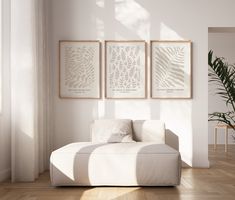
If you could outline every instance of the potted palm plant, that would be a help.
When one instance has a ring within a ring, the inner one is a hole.
[[[209,114],[209,121],[216,121],[224,123],[228,125],[233,129],[235,130],[235,77],[235,65],[233,64],[228,64],[223,57],[215,57],[213,56],[213,52],[211,49],[208,54],[209,76],[209,82],[212,82],[218,86],[217,89],[216,94],[220,96],[224,101],[229,111],[225,112],[214,112]]]

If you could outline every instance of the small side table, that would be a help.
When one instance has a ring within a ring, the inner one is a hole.
[[[228,129],[232,129],[229,125],[225,124],[217,124],[214,128],[214,149],[216,149],[217,143],[217,130],[220,129],[224,129],[225,139],[225,152],[227,152],[228,142]],[[235,128],[235,125],[234,126]]]

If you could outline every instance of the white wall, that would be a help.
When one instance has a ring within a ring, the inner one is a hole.
[[[214,51],[214,55],[218,57],[224,57],[228,63],[235,63],[235,31],[231,32],[218,32],[219,28],[217,31],[214,28],[211,33],[209,29],[208,46],[208,50],[212,49]],[[228,110],[226,106],[224,101],[217,95],[215,95],[216,88],[215,84],[211,83],[209,84],[208,93],[208,112],[211,113],[218,111],[227,112]],[[214,143],[213,135],[214,125],[218,122],[209,122],[208,131],[209,129],[209,143]],[[224,130],[219,130],[218,133],[218,143],[220,143],[224,144],[225,140],[224,139]],[[234,139],[232,138],[232,134],[229,134],[229,143],[234,143]],[[229,132],[231,133],[234,131],[230,130]]]
[[[9,73],[9,43],[10,45],[9,38],[9,28],[10,22],[9,24],[10,7],[9,0],[3,0],[2,3],[2,12],[3,10],[2,17],[2,56],[1,64],[2,70],[2,76],[0,79],[2,82],[2,108],[0,111],[0,182],[10,177],[10,164],[11,166],[10,159],[11,152],[10,149],[10,138],[11,140],[10,133],[10,106],[9,102],[10,94]]]
[[[235,13],[232,11],[235,5],[235,1],[231,0],[222,1],[218,0],[211,1],[197,0],[199,1],[187,0],[175,1],[167,0],[73,0],[53,0],[48,1],[49,11],[49,27],[51,51],[50,57],[53,99],[53,113],[54,129],[53,133],[54,143],[54,149],[71,142],[78,141],[87,141],[89,138],[89,125],[93,119],[100,118],[121,118],[144,119],[161,119],[165,121],[167,128],[177,134],[179,138],[180,151],[183,159],[187,164],[197,167],[208,167],[208,124],[207,120],[208,110],[208,80],[207,73],[208,27],[225,26],[235,26]],[[58,98],[58,41],[65,39],[69,40],[98,39],[102,40],[109,39],[123,39],[128,40],[139,39],[148,41],[151,39],[190,39],[193,43],[193,100],[152,100],[148,99],[144,100],[67,100]],[[220,10],[226,10],[226,12],[219,16]]]

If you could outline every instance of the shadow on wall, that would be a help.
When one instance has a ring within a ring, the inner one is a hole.
[[[165,132],[165,143],[169,146],[178,151],[179,151],[179,139],[177,135],[175,133],[168,129],[166,129]]]
[[[165,134],[165,143],[169,146],[178,151],[179,151],[179,138],[175,133],[168,129],[166,129]],[[189,165],[182,160],[182,167],[190,167]]]

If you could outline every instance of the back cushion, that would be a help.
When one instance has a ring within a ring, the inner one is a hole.
[[[160,144],[164,144],[165,142],[165,123],[159,120],[136,120],[134,121],[133,122],[133,138],[135,141],[148,142],[155,142]]]
[[[104,143],[121,142],[134,142],[132,139],[132,121],[128,119],[101,119],[99,120],[95,120],[93,124],[92,125],[92,131],[91,129],[92,137],[92,142]]]

